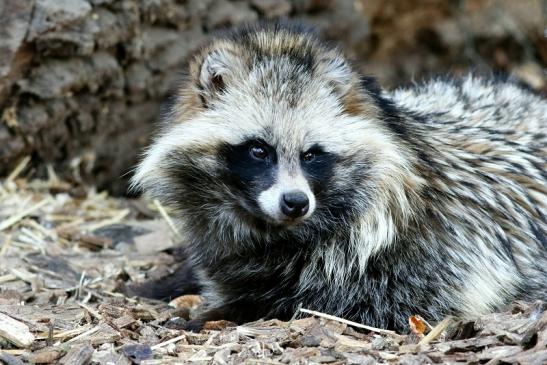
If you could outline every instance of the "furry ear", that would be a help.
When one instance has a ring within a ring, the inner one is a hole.
[[[353,77],[353,73],[351,68],[344,58],[343,58],[338,55],[328,55],[318,60],[316,68],[317,74],[328,82],[333,88],[335,92],[342,96],[346,94],[351,87]]]
[[[223,48],[219,48],[211,51],[205,55],[199,69],[197,80],[204,104],[206,106],[223,93],[234,78],[237,73],[241,72],[243,66],[243,62],[233,50]]]

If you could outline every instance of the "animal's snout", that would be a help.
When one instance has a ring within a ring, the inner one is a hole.
[[[281,204],[281,210],[284,215],[293,219],[298,218],[304,216],[308,212],[309,208],[309,200],[308,195],[301,191],[296,191],[283,194],[280,204]]]

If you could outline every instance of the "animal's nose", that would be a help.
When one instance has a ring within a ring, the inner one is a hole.
[[[283,214],[291,218],[296,218],[304,216],[308,212],[309,208],[309,201],[308,197],[305,193],[300,191],[295,191],[297,192],[292,192],[283,194],[281,201],[281,210]]]

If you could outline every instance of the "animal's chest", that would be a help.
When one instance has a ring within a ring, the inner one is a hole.
[[[244,297],[248,300],[271,300],[285,296],[294,295],[294,290],[298,284],[304,262],[302,255],[294,252],[264,252],[260,255],[235,255],[221,258],[205,268],[209,278],[214,282],[216,287],[224,297],[240,298]]]

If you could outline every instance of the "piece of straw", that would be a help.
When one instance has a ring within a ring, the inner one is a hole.
[[[300,308],[300,312],[301,312],[317,316],[323,318],[335,321],[349,325],[355,327],[383,334],[392,335],[399,335],[394,331],[381,329],[365,325],[338,317],[331,315],[319,312],[306,309]]]

